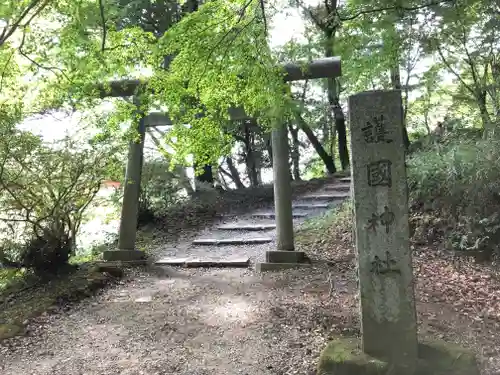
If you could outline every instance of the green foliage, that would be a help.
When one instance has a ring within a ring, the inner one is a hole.
[[[84,219],[84,214],[100,190],[102,181],[115,169],[120,161],[114,157],[115,149],[102,143],[97,149],[89,147],[84,148],[70,140],[51,148],[41,142],[40,138],[28,132],[5,128],[4,131],[9,131],[9,137],[2,137],[0,144],[0,221],[5,230],[0,253],[2,263],[32,268],[37,272],[55,272],[66,263],[75,249],[76,236]]]
[[[178,176],[169,170],[169,163],[161,159],[144,162],[141,185],[141,191],[139,199],[139,226],[155,219],[162,218],[171,207],[185,201],[188,197],[182,181]]]
[[[408,174],[410,197],[413,210],[420,211],[431,211],[438,218],[442,218],[442,223],[453,230],[446,230],[445,236],[450,246],[459,250],[487,250],[491,253],[500,243],[500,221],[498,215],[500,204],[500,197],[498,193],[500,189],[500,142],[492,140],[477,140],[475,135],[467,137],[462,134],[443,143],[413,154],[408,161]]]
[[[300,231],[312,231],[318,234],[322,232],[327,231],[333,227],[349,228],[352,223],[353,211],[352,200],[348,199],[339,205],[327,211],[322,215],[305,221],[303,225],[301,226]]]
[[[12,285],[16,283],[19,283],[23,278],[26,272],[25,270],[14,269],[6,268],[4,269],[0,268],[0,292],[8,288]]]

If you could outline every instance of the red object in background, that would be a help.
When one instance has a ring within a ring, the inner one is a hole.
[[[118,189],[120,187],[121,183],[116,181],[109,180],[105,180],[104,182],[103,180],[102,186],[106,188],[110,188],[112,187]]]

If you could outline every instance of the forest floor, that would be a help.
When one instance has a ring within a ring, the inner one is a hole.
[[[152,267],[134,270],[124,279],[94,296],[33,319],[27,325],[26,334],[0,342],[0,374],[5,375],[23,374],[50,375],[84,374],[159,375],[246,374],[251,375],[314,374],[319,353],[330,339],[339,335],[359,335],[358,307],[352,242],[348,233],[343,235],[323,231],[320,239],[315,228],[299,230],[297,242],[315,261],[311,267],[257,275],[252,269],[177,269],[169,267]],[[500,375],[500,282],[493,270],[468,263],[456,268],[432,248],[421,247],[414,250],[414,266],[417,279],[416,290],[420,334],[459,343],[473,349],[478,355],[483,375]]]

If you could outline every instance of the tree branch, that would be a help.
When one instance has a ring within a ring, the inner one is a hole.
[[[103,1],[104,0],[98,0],[100,13],[101,20],[102,26],[102,36],[101,51],[104,52],[105,50],[106,41],[107,33],[106,23],[104,6]]]
[[[456,71],[451,65],[445,57],[440,46],[440,42],[436,42],[436,47],[441,59],[447,68],[464,86],[467,90],[471,92],[474,96],[475,98],[476,93],[474,89],[463,80],[459,73],[456,72]]]
[[[453,3],[457,0],[440,0],[438,1],[433,1],[422,5],[411,7],[406,7],[398,5],[394,6],[389,6],[371,9],[367,9],[359,11],[351,16],[345,17],[338,16],[341,21],[348,21],[353,20],[363,15],[364,15],[386,11],[393,10],[410,11],[414,11],[426,8],[432,6],[439,5],[445,3]]]
[[[12,25],[9,30],[8,21],[0,37],[0,46],[2,46],[14,33],[18,28],[28,26],[32,21],[50,2],[50,0],[32,0],[25,10],[21,13],[19,17]],[[38,7],[35,11],[33,15],[27,20],[27,22],[22,25],[21,24],[31,11]]]

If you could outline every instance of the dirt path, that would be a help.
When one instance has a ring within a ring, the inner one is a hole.
[[[40,317],[28,325],[28,335],[0,343],[0,372],[5,375],[22,374],[56,375],[77,374],[240,374],[314,374],[316,359],[327,337],[325,333],[332,327],[339,327],[353,305],[352,286],[338,275],[338,280],[330,280],[328,268],[322,267],[260,275],[249,269],[176,269],[168,267],[155,267],[148,272],[138,272],[130,281],[106,290],[97,296],[71,307],[68,311]],[[270,241],[262,245],[208,246],[193,246],[190,241],[161,246],[156,250],[157,256],[217,257],[248,256],[254,262],[262,259],[265,251],[274,248],[275,230],[245,232],[220,230],[216,227],[223,223],[243,224],[270,223],[269,219],[255,218],[250,214],[224,220],[199,234],[198,238],[240,238],[269,237]],[[332,281],[346,300],[342,304],[345,311],[335,308],[330,297]],[[314,208],[304,211],[303,206],[298,211],[314,215],[326,210]],[[307,204],[312,199],[301,197],[294,204]],[[272,213],[272,207],[258,209],[260,213]]]
[[[342,327],[354,303],[349,290],[353,287],[340,278],[333,281],[338,285],[337,293],[343,302],[334,306],[329,294],[328,271],[322,267],[261,276],[250,270],[221,269],[203,270],[169,270],[159,274],[140,274],[131,282],[107,291],[89,301],[84,301],[63,314],[41,317],[27,337],[10,340],[10,347],[0,347],[0,368],[3,375],[26,374],[48,375],[69,374],[135,374],[208,374],[313,374],[318,351],[322,348],[331,326]]]
[[[330,266],[318,263],[309,268],[257,275],[252,269],[177,269],[169,267],[154,267],[146,271],[136,271],[129,280],[105,290],[101,294],[69,307],[66,311],[40,317],[30,323],[27,335],[0,342],[0,374],[5,375],[169,375],[238,374],[257,375],[314,374],[318,355],[329,339],[337,335],[359,335],[358,307],[355,295],[356,279],[353,264],[348,262]],[[500,375],[500,282],[486,275],[482,269],[452,270],[446,261],[426,255],[416,255],[414,266],[417,278],[417,302],[420,334],[460,343],[474,349],[480,361],[483,375]],[[273,248],[273,242],[258,246],[194,247],[187,241],[173,247],[169,245],[158,248],[158,256],[217,256],[248,255],[254,261],[260,258],[267,248]],[[328,259],[345,259],[346,254],[352,251],[349,245],[328,246]],[[237,236],[242,234],[207,230],[200,234],[201,238]],[[249,221],[248,215],[236,221]],[[274,237],[273,230],[266,234]]]

